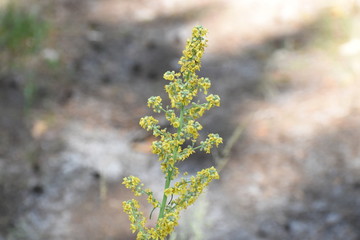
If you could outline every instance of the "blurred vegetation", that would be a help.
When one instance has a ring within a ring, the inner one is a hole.
[[[32,61],[28,58],[33,56],[40,51],[43,44],[47,38],[49,30],[49,25],[41,16],[41,14],[34,12],[32,8],[25,4],[21,4],[17,1],[8,1],[0,10],[0,71],[1,77],[0,81],[11,82],[15,78],[21,76],[23,80],[20,85],[24,98],[24,105],[25,111],[29,110],[34,101],[36,94],[37,86],[34,80],[34,68],[28,66]],[[17,84],[20,82],[16,80]]]
[[[23,56],[37,52],[40,48],[41,44],[47,36],[48,25],[45,21],[26,10],[25,8],[14,2],[9,2],[0,12],[0,49],[5,59],[4,71],[9,71],[14,67],[15,61],[20,60]]]
[[[355,14],[346,11],[340,8],[333,7],[325,10],[319,15],[318,19],[314,22],[310,28],[310,33],[312,33],[312,37],[310,39],[310,47],[315,47],[326,50],[331,52],[334,50],[336,51],[338,46],[346,41],[350,38],[352,34],[352,30],[354,26],[354,22]]]
[[[269,59],[267,60],[265,77],[259,87],[259,91],[262,95],[271,97],[276,95],[280,92],[289,89],[296,84],[302,84],[299,82],[294,82],[290,73],[299,72],[309,68],[309,56],[314,56],[317,54],[323,54],[327,56],[328,61],[333,61],[334,66],[339,72],[343,72],[341,76],[346,77],[346,71],[351,71],[357,74],[356,66],[350,61],[358,61],[358,58],[351,59],[346,56],[344,57],[341,50],[346,44],[351,42],[355,43],[359,37],[359,30],[360,17],[358,9],[350,6],[347,8],[340,6],[334,6],[323,9],[315,18],[308,22],[301,31],[294,34],[285,35],[273,39],[269,48]],[[351,53],[355,55],[357,50],[352,48]],[[286,58],[292,59],[284,64]]]

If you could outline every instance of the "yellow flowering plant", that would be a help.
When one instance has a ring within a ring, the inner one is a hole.
[[[187,173],[183,173],[180,179],[177,163],[186,159],[197,150],[204,151],[209,154],[213,146],[217,146],[222,143],[222,138],[217,134],[210,133],[204,141],[198,141],[199,133],[203,126],[196,120],[208,110],[215,106],[220,106],[220,99],[219,95],[207,94],[211,84],[210,79],[197,76],[196,71],[200,71],[202,55],[207,44],[206,34],[207,30],[200,25],[192,29],[192,37],[188,41],[179,62],[181,66],[180,72],[168,71],[163,75],[164,79],[169,81],[165,88],[170,100],[170,106],[164,107],[161,96],[153,96],[148,99],[148,105],[155,113],[164,113],[173,129],[161,128],[158,120],[151,116],[146,116],[140,119],[140,126],[148,131],[152,131],[154,136],[160,139],[152,143],[152,152],[158,155],[162,171],[165,176],[165,185],[162,200],[158,201],[150,189],[144,189],[144,184],[135,176],[125,177],[123,183],[125,187],[133,191],[135,196],[146,195],[148,201],[155,209],[159,208],[157,222],[155,227],[146,227],[147,220],[139,209],[140,207],[138,201],[134,199],[123,202],[124,212],[128,214],[133,233],[137,232],[136,240],[164,239],[171,234],[178,223],[180,211],[193,204],[209,183],[214,179],[220,179],[215,166],[200,171],[194,176],[188,177]],[[205,96],[205,101],[194,100],[201,91]]]

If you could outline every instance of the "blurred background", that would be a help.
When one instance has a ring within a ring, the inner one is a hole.
[[[0,0],[0,240],[130,240],[136,238],[129,232],[129,221],[122,211],[121,202],[134,197],[121,184],[123,176],[136,175],[159,195],[164,184],[156,157],[149,152],[152,137],[138,126],[139,118],[152,112],[145,106],[147,98],[154,95],[165,96],[162,76],[165,71],[178,69],[177,62],[193,26],[200,24],[208,29],[209,44],[204,57],[200,74],[210,78],[213,86],[211,92],[222,97],[222,107],[212,110],[200,120],[205,125],[201,139],[210,132],[218,132],[224,139],[224,143],[213,155],[197,154],[182,165],[181,169],[194,173],[204,167],[215,165],[220,169],[221,180],[212,183],[206,194],[182,216],[182,222],[171,239],[182,240],[279,240],[319,240],[360,240],[360,31],[360,0],[198,0]],[[148,215],[151,209],[142,198],[144,212]]]

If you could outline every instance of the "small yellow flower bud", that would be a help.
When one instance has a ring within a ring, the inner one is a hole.
[[[173,81],[175,79],[174,72],[175,71],[169,72],[171,71],[167,71],[163,76],[164,79],[166,80]]]

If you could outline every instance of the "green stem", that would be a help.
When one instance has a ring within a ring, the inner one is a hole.
[[[167,195],[165,194],[165,190],[169,188],[172,179],[173,171],[173,166],[170,166],[168,170],[167,171],[166,179],[164,188],[164,192],[162,202],[160,208],[159,216],[158,217],[158,221],[163,217],[164,217],[165,212],[165,208],[167,201]],[[180,134],[183,126],[184,110],[184,106],[183,105],[180,109],[180,125],[177,130],[177,136],[178,140],[180,138]],[[177,146],[174,151],[173,154],[173,155],[175,162],[176,162],[179,146]]]

